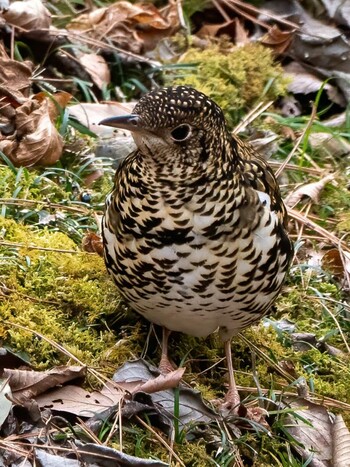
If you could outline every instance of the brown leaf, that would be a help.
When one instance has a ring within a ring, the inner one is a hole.
[[[60,110],[65,109],[72,97],[70,93],[64,91],[60,91],[55,93],[49,97],[45,92],[39,92],[32,97],[41,103],[46,100],[48,104],[48,112],[51,120],[53,124],[60,113]]]
[[[75,379],[85,377],[86,371],[86,367],[70,366],[61,366],[42,372],[30,370],[18,370],[4,369],[1,373],[2,378],[9,378],[9,382],[13,395],[22,399],[30,399],[56,386]]]
[[[179,368],[164,375],[160,375],[154,379],[151,379],[135,387],[132,392],[136,392],[141,391],[149,394],[165,390],[174,388],[178,386],[185,371],[185,368]]]
[[[1,54],[1,48],[0,51],[0,85],[3,86],[8,90],[17,91],[23,95],[24,97],[28,97],[31,84],[30,79],[32,72],[33,68],[33,64],[29,61],[21,62],[9,59],[6,55]]]
[[[175,3],[170,4],[163,14],[153,5],[149,3],[142,3],[132,4],[126,1],[119,1],[106,8],[102,8],[80,16],[67,25],[67,29],[74,30],[85,31],[89,36],[100,40],[108,35],[108,40],[111,41],[124,49],[135,53],[139,53],[144,50],[152,50],[158,43],[160,39],[168,36],[179,28],[178,17]]]
[[[335,415],[335,421],[332,427],[333,449],[333,467],[342,467],[350,465],[350,433],[341,415]]]
[[[49,112],[49,104],[47,99],[40,102],[34,98],[26,101],[25,103],[16,109],[15,125],[17,129],[16,135],[7,136],[6,140],[0,141],[0,149],[8,156],[15,166],[23,166],[27,167],[36,165],[45,166],[54,164],[61,156],[63,145],[62,139],[51,120]]]
[[[52,410],[66,412],[80,416],[89,417],[106,409],[118,403],[125,393],[121,389],[117,391],[116,389],[112,392],[107,392],[103,394],[97,391],[89,392],[79,386],[68,385],[43,394],[42,394],[35,399],[41,409],[48,408]]]
[[[289,47],[292,41],[295,31],[281,31],[277,25],[273,25],[268,31],[261,39],[261,43],[269,47],[277,54],[283,54]]]
[[[315,182],[304,185],[301,186],[287,196],[285,200],[285,204],[289,207],[294,207],[299,202],[304,199],[307,198],[311,199],[314,203],[318,203],[320,194],[323,189],[327,183],[331,181],[335,178],[335,174],[329,174],[322,179],[317,182]]]
[[[100,55],[91,53],[87,54],[83,54],[78,57],[79,62],[80,62],[89,74],[91,78],[98,88],[101,89],[110,83],[111,77],[108,65],[104,58]]]
[[[287,406],[293,408],[298,417],[294,418],[289,414],[284,425],[287,432],[291,434],[300,445],[295,444],[294,448],[302,457],[305,462],[312,454],[312,465],[322,467],[331,467],[332,463],[332,439],[331,435],[332,425],[329,415],[325,407],[313,403],[305,399],[297,399],[289,403]]]
[[[51,23],[51,14],[47,8],[43,4],[40,0],[27,0],[23,1],[16,1],[11,3],[7,11],[1,14],[7,22],[18,27],[28,30],[46,29],[50,27]]]
[[[225,35],[233,38],[238,39],[237,43],[247,43],[248,39],[248,35],[240,22],[238,18],[233,18],[235,19],[217,24],[206,24],[202,26],[196,35],[199,37],[217,37],[221,35]]]
[[[322,267],[327,270],[328,270],[333,274],[338,277],[344,277],[344,272],[350,275],[350,254],[344,251],[341,256],[339,249],[332,249],[327,251],[324,255],[322,259]]]
[[[101,236],[98,235],[92,232],[88,232],[83,238],[82,243],[82,247],[84,251],[92,253],[96,253],[100,256],[103,256],[103,244]]]

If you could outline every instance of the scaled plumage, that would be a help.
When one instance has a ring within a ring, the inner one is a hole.
[[[267,164],[251,147],[229,133],[221,109],[205,95],[189,87],[180,86],[156,90],[141,98],[132,115],[106,120],[100,123],[132,130],[138,148],[117,169],[114,189],[107,199],[103,227],[103,233],[106,265],[121,293],[133,309],[149,320],[172,331],[178,331],[197,336],[206,336],[218,329],[223,340],[227,342],[232,336],[259,319],[267,313],[280,291],[293,254],[292,246],[286,231],[286,213],[275,177]]]

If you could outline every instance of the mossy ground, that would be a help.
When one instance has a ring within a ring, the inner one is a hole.
[[[10,346],[13,350],[27,354],[34,367],[47,368],[67,361],[67,358],[46,342],[29,332],[25,332],[11,325],[18,324],[34,330],[57,342],[86,364],[95,366],[118,365],[140,349],[132,335],[120,345],[116,346],[118,335],[108,328],[106,321],[113,315],[113,321],[118,314],[124,312],[118,295],[106,272],[102,258],[79,250],[74,242],[66,234],[46,230],[35,230],[0,216],[0,230],[4,241],[24,244],[17,250],[4,246],[0,247],[1,272],[0,276],[4,294],[0,303],[0,336],[4,345]],[[77,253],[63,253],[58,250],[73,250]],[[26,245],[39,247],[39,249],[26,248]],[[40,250],[40,248],[52,249],[53,251]]]
[[[101,213],[102,202],[112,183],[108,173],[91,187],[93,206],[77,202],[75,183],[84,188],[83,178],[74,174],[80,163],[61,160],[59,170],[15,169],[0,165],[0,198],[19,201],[16,205],[4,201],[0,221],[0,239],[14,246],[0,245],[0,337],[2,344],[26,355],[35,368],[42,369],[69,362],[68,357],[34,334],[14,327],[19,324],[37,332],[62,345],[85,364],[93,366],[109,376],[125,361],[141,355],[147,338],[148,324],[139,317],[127,310],[106,272],[102,258],[82,251],[78,244],[87,228],[97,230],[94,209]],[[233,340],[233,362],[237,372],[237,384],[247,388],[256,388],[255,372],[261,388],[271,393],[284,390],[291,380],[304,377],[313,392],[350,404],[348,385],[350,368],[347,350],[338,327],[347,337],[349,332],[348,310],[343,303],[345,295],[337,278],[300,260],[292,269],[283,292],[277,301],[276,310],[271,318],[275,326],[261,324],[245,330],[243,334],[250,344],[238,337]],[[192,48],[182,59],[182,63],[197,62],[197,72],[176,79],[178,83],[191,85],[210,95],[222,106],[232,126],[245,112],[262,98],[273,99],[285,93],[285,84],[280,66],[274,63],[271,53],[260,45],[250,45],[227,52],[222,43],[201,51]],[[186,366],[185,380],[208,400],[224,396],[227,378],[225,365],[220,363],[224,355],[223,348],[216,334],[203,341],[189,336],[175,334],[170,337],[170,354],[176,364]],[[216,427],[210,427],[211,441],[203,443],[204,438],[175,443],[174,448],[186,466],[197,466],[218,465],[229,465],[234,456],[224,431]],[[276,459],[286,458],[290,446],[272,422],[272,435],[261,433],[247,433],[235,442],[243,456],[252,465],[261,467],[276,465]],[[334,227],[340,235],[348,234],[350,222],[348,211],[350,207],[346,177],[343,173],[338,179],[338,185],[327,187],[314,211],[326,226]],[[166,461],[170,453],[139,425],[126,424],[123,449],[134,456],[152,455]],[[334,356],[315,348],[301,352],[294,350],[289,332],[280,330],[278,322],[286,318],[296,325],[296,331],[312,333],[344,353]],[[156,339],[151,333],[146,358],[157,363],[161,352]],[[276,368],[282,362],[290,362],[294,373],[287,381]],[[304,181],[306,177],[302,171],[290,173],[292,182]],[[295,155],[294,163],[303,167],[308,164]],[[241,396],[253,398],[256,393],[246,389]],[[41,222],[42,216],[53,216],[52,222]],[[77,212],[65,212],[66,207],[77,207]],[[118,440],[112,437],[111,445],[118,448]],[[327,159],[324,163],[335,167],[334,161]],[[343,411],[346,421],[350,422],[349,412]],[[30,206],[20,200],[35,201]],[[59,208],[50,208],[50,203],[57,203]],[[312,250],[319,246],[311,243]],[[260,453],[254,456],[253,449]],[[69,253],[56,250],[74,251]]]
[[[262,100],[274,100],[278,97],[285,95],[286,91],[287,80],[283,77],[282,67],[275,62],[271,51],[258,43],[251,43],[241,47],[234,47],[228,42],[222,41],[207,47],[203,50],[196,48],[190,48],[181,58],[179,64],[195,64],[197,68],[187,71],[185,67],[181,76],[177,77],[169,76],[172,83],[192,86],[213,98],[218,103],[225,113],[227,119],[230,124],[236,124],[246,111]]]

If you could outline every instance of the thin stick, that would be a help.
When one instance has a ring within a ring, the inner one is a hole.
[[[13,247],[17,248],[32,249],[44,251],[59,252],[59,253],[80,254],[95,254],[93,253],[89,253],[84,251],[70,250],[61,249],[57,249],[46,247],[41,247],[33,245],[28,245],[23,243],[9,242],[4,241],[0,240],[0,245],[3,246]]]
[[[306,217],[298,211],[292,208],[287,208],[289,217],[293,218],[297,221],[303,224],[307,227],[313,230],[319,234],[325,239],[337,247],[341,246],[344,250],[350,252],[350,248],[345,242],[341,240],[336,236]]]
[[[309,121],[308,122],[302,133],[296,142],[292,150],[286,159],[279,168],[276,172],[275,175],[277,177],[282,173],[284,169],[291,159],[299,147],[305,135],[308,131],[312,125],[313,122],[316,116],[316,107],[313,103],[312,106],[312,110]]]
[[[138,416],[136,415],[135,419],[136,418],[140,424],[150,431],[157,439],[172,455],[182,467],[186,467],[185,465],[176,453],[160,435],[151,427]]]
[[[216,0],[212,0],[212,3],[222,16],[226,22],[232,21],[230,17]]]
[[[297,24],[285,19],[267,12],[263,10],[263,15],[275,20],[275,21],[285,25],[287,25],[295,29],[300,29],[300,26]],[[226,0],[225,3],[229,3],[231,2],[237,5],[258,15],[262,13],[259,9],[250,4],[243,2],[239,0]]]
[[[83,207],[66,206],[58,203],[53,203],[49,202],[32,200],[13,198],[0,198],[0,204],[4,204],[24,206],[28,205],[31,206],[37,206],[46,207],[50,209],[57,209],[74,212],[80,214],[90,214],[92,209],[90,209]]]
[[[233,134],[236,134],[243,130],[244,128],[254,120],[261,114],[269,107],[273,104],[273,101],[270,101],[266,103],[261,102],[246,115],[241,121],[233,130]]]

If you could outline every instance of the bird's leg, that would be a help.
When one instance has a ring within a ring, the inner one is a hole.
[[[232,362],[231,343],[231,339],[224,341],[225,354],[226,356],[229,379],[229,388],[226,394],[223,406],[227,409],[232,410],[236,412],[240,404],[240,397],[237,388],[235,380],[233,366]]]
[[[161,359],[159,365],[159,370],[160,370],[162,374],[167,374],[173,371],[174,371],[174,369],[168,358],[168,340],[171,333],[167,328],[163,327],[162,330],[163,334],[162,335],[162,348]]]

